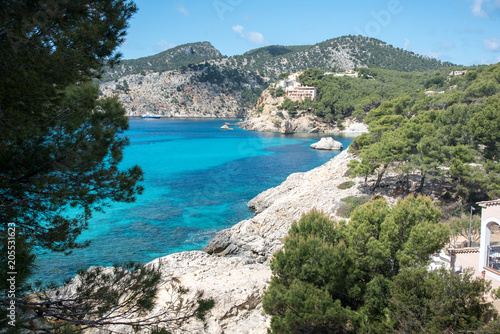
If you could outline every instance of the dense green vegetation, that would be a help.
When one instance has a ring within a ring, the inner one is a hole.
[[[256,102],[265,87],[267,87],[267,83],[256,73],[251,71],[245,72],[241,72],[235,69],[224,67],[220,67],[207,62],[197,64],[191,64],[182,69],[185,71],[188,70],[194,71],[196,74],[191,77],[190,82],[193,84],[206,82],[217,86],[221,89],[233,94],[240,94],[244,106],[253,106]]]
[[[209,42],[199,42],[180,45],[159,53],[155,55],[128,60],[122,60],[119,65],[107,68],[101,79],[103,81],[111,81],[127,75],[149,72],[160,72],[177,69],[192,64],[194,64],[208,60],[221,57],[220,52],[213,47]]]
[[[474,69],[465,75],[452,77],[444,81],[432,79],[432,85],[436,90],[448,88],[440,94],[427,95],[421,92],[415,92],[403,95],[383,103],[377,108],[370,111],[365,119],[369,126],[369,133],[356,138],[350,149],[359,153],[360,160],[355,160],[350,163],[352,176],[377,176],[372,188],[376,189],[388,169],[396,171],[403,186],[403,193],[420,192],[426,184],[431,187],[435,179],[445,179],[457,183],[459,197],[468,202],[472,202],[482,199],[496,198],[500,196],[500,168],[498,162],[500,154],[499,136],[500,124],[500,64]],[[409,179],[418,174],[419,184],[415,189],[410,189],[412,184]]]
[[[293,223],[284,242],[284,249],[276,253],[271,264],[273,274],[270,285],[263,298],[263,306],[266,312],[272,315],[271,324],[273,333],[436,333],[478,330],[483,327],[483,318],[490,309],[484,298],[490,290],[489,284],[480,278],[472,278],[470,271],[461,276],[445,270],[427,272],[427,266],[431,255],[443,247],[448,240],[448,228],[439,222],[440,213],[429,198],[410,196],[390,208],[384,199],[376,199],[354,210],[349,224],[332,222],[326,215],[315,211],[303,216],[298,223]]]
[[[35,251],[69,252],[73,249],[87,246],[89,242],[77,242],[77,238],[86,227],[93,212],[103,210],[111,201],[132,202],[143,190],[141,184],[143,173],[139,165],[124,169],[119,167],[128,140],[121,135],[129,126],[124,109],[117,99],[100,97],[98,87],[92,82],[106,64],[115,64],[120,56],[114,50],[123,42],[129,19],[136,11],[135,3],[125,0],[78,0],[53,2],[49,5],[43,1],[9,0],[2,2],[2,19],[0,23],[0,125],[0,221],[0,327],[2,333],[78,333],[87,328],[99,328],[118,321],[131,327],[167,323],[177,324],[179,320],[203,314],[212,303],[201,298],[192,305],[168,303],[161,315],[145,318],[136,318],[154,307],[159,285],[164,283],[159,267],[154,268],[132,263],[125,266],[82,272],[74,286],[74,294],[63,296],[53,291],[43,293],[29,283],[31,275],[36,268],[33,264]],[[185,293],[180,286],[176,292]],[[121,89],[128,89],[125,81]]]
[[[312,68],[317,68],[325,71],[346,68],[345,60],[339,60],[338,54],[346,53],[351,65],[346,67],[376,67],[402,71],[422,71],[452,66],[452,64],[434,59],[423,57],[402,49],[393,47],[377,39],[350,35],[335,38],[313,45],[285,46],[273,45],[252,50],[232,58],[231,65],[241,69],[249,69],[257,71],[262,75],[275,79],[281,73],[287,71],[300,71]]]
[[[308,69],[299,77],[299,81],[304,85],[317,87],[318,91],[318,98],[314,102],[308,99],[300,103],[287,98],[279,108],[288,110],[292,115],[305,112],[313,113],[328,122],[336,121],[340,123],[345,117],[354,116],[361,120],[372,109],[377,107],[383,102],[410,92],[421,91],[430,86],[436,88],[439,86],[428,84],[436,77],[445,77],[449,72],[448,68],[434,71],[416,72],[406,72],[376,68],[358,68],[359,77],[337,77],[330,75],[319,69]],[[440,82],[439,88],[450,83]]]

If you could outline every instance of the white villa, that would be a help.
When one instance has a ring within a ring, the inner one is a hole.
[[[449,76],[455,76],[464,75],[468,73],[468,70],[465,70],[461,71],[451,71],[449,74]]]
[[[482,207],[481,226],[481,235],[479,251],[478,270],[486,272],[485,273],[486,278],[500,282],[500,245],[493,244],[491,236],[493,226],[500,226],[500,199],[482,202],[477,203]]]
[[[317,97],[317,88],[309,86],[303,86],[298,80],[298,76],[302,73],[296,73],[288,76],[288,78],[277,83],[277,87],[281,87],[285,92],[285,96],[290,99],[294,101],[303,101],[308,98],[314,101]]]
[[[359,76],[359,72],[355,71],[352,69],[348,70],[345,70],[347,71],[341,73],[331,72],[326,72],[323,74],[328,75],[332,75],[335,77],[341,77],[345,76],[358,78],[357,77]]]
[[[294,101],[303,101],[308,98],[314,101],[317,97],[317,90],[315,87],[305,86],[300,86],[293,89],[290,89],[286,90],[286,97],[287,97]]]
[[[433,262],[430,267],[432,269],[442,265],[452,268],[455,272],[459,272],[466,268],[472,268],[474,271],[474,275],[491,281],[493,290],[500,287],[500,199],[488,201],[476,203],[482,208],[481,217],[481,234],[479,247],[466,247],[466,241],[461,248],[451,248],[447,249],[447,255],[445,249],[438,255],[433,257]]]

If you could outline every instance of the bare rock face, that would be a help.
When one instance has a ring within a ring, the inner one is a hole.
[[[344,133],[352,133],[350,134],[357,133],[355,134],[367,133],[368,129],[367,125],[363,123],[358,120],[351,118],[347,118],[344,123],[344,129],[341,131]]]
[[[221,90],[219,86],[205,82],[191,82],[196,75],[195,71],[167,71],[162,73],[155,72],[144,74],[135,74],[122,77],[117,80],[100,83],[100,89],[103,95],[108,97],[117,95],[119,100],[125,108],[127,116],[139,116],[146,113],[168,117],[240,117],[246,115],[248,107],[243,107],[241,95]]]
[[[285,121],[281,123],[281,128],[280,132],[283,134],[289,134],[294,132],[292,124],[289,120],[285,120]]]
[[[319,141],[310,145],[311,148],[319,150],[342,150],[343,148],[343,144],[335,140],[331,137],[324,137]]]
[[[305,173],[296,173],[291,175],[280,185],[265,191],[249,201],[248,206],[255,210],[256,215],[250,219],[241,221],[231,228],[219,232],[208,244],[204,250],[209,253],[221,256],[239,256],[251,261],[268,263],[274,253],[283,247],[282,240],[287,234],[291,223],[300,219],[302,215],[315,208],[334,218],[341,219],[335,215],[341,199],[345,197],[361,195],[361,191],[355,186],[351,188],[342,190],[337,187],[341,183],[354,180],[357,184],[364,181],[360,178],[351,179],[343,175],[348,170],[347,163],[355,157],[350,153],[343,151],[337,156],[323,165]]]
[[[296,116],[290,116],[286,110],[280,110],[278,107],[284,102],[284,97],[274,97],[270,94],[269,90],[265,90],[258,101],[256,109],[249,113],[245,121],[238,123],[241,128],[252,131],[265,132],[270,132],[293,133],[297,132],[306,133],[361,133],[368,132],[366,125],[351,118],[346,119],[342,128],[326,122],[321,117],[300,110]]]
[[[191,318],[180,327],[166,327],[171,333],[188,333],[199,334],[204,333],[223,334],[266,334],[270,323],[270,317],[263,312],[261,301],[261,297],[269,282],[271,275],[269,266],[261,264],[249,263],[241,258],[235,258],[215,257],[201,251],[191,251],[172,254],[152,261],[146,265],[160,267],[165,282],[160,288],[154,309],[143,315],[144,319],[150,318],[163,313],[168,305],[182,297],[182,305],[193,305],[202,292],[202,299],[212,299],[215,303],[214,307],[209,311],[204,322],[195,318]],[[93,329],[86,332],[94,334],[117,333],[129,334],[136,333],[129,325],[110,325],[100,330]],[[78,275],[74,281],[61,290],[69,296],[71,291],[75,290],[73,285],[78,283]],[[188,290],[186,294],[180,295],[175,287],[182,286]],[[141,328],[139,333],[150,333],[151,328]],[[131,320],[116,318],[115,322]],[[179,317],[184,314],[174,313]]]

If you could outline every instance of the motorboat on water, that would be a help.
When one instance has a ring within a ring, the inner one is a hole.
[[[157,119],[162,117],[159,115],[155,115],[148,113],[150,112],[145,112],[147,113],[141,115],[141,118],[148,118]]]

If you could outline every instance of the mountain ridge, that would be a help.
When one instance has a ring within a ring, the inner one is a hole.
[[[422,56],[397,48],[377,39],[358,36],[342,36],[311,45],[282,46],[274,45],[249,50],[243,54],[230,57],[224,56],[208,42],[199,42],[180,45],[152,56],[123,61],[103,75],[100,81],[101,92],[107,96],[117,95],[125,107],[129,116],[138,116],[147,112],[158,115],[176,117],[245,117],[252,109],[264,90],[287,72],[295,72],[315,68],[324,72],[339,71],[354,68],[378,67],[384,70],[391,70],[412,73],[435,71],[454,66],[453,64]]]
[[[445,67],[452,67],[457,65],[421,55],[395,47],[378,39],[360,36],[347,35],[333,38],[311,45],[271,45],[249,50],[240,55],[225,56],[208,41],[183,44],[150,56],[141,57],[136,59],[123,60],[113,68],[108,68],[100,81],[110,81],[131,74],[137,74],[143,71],[156,72],[178,69],[191,65],[211,61],[214,65],[229,66],[242,70],[253,70],[258,72],[261,76],[274,78],[281,72],[289,70],[299,71],[311,68],[317,68],[325,70],[342,69],[349,69],[357,67],[378,67],[403,71],[420,71]]]
[[[107,68],[101,79],[102,82],[114,80],[127,75],[138,74],[143,71],[156,72],[161,72],[180,68],[187,65],[204,61],[215,58],[222,57],[220,51],[214,48],[210,42],[204,41],[184,44],[165,50],[154,55],[137,58],[135,59],[121,60],[120,63],[112,68]]]

